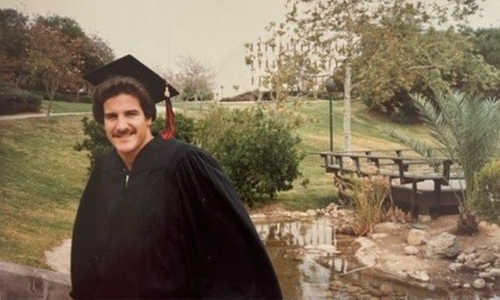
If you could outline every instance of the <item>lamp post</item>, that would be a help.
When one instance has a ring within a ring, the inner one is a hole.
[[[329,80],[326,84],[326,89],[329,94],[330,94],[329,109],[329,115],[330,135],[330,152],[333,152],[333,109],[332,105],[333,97],[333,92],[334,92],[336,88],[336,84],[333,80]]]

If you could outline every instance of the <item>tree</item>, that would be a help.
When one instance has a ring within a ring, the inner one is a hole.
[[[500,70],[500,51],[498,51],[500,48],[500,27],[496,28],[479,28],[473,32],[476,38],[474,41],[476,48],[477,53],[481,54],[486,62],[491,65]]]
[[[178,71],[175,73],[168,76],[172,82],[176,84],[176,87],[180,89],[180,97],[184,100],[196,100],[194,101],[208,100],[213,98],[213,94],[212,92],[214,75],[211,69],[195,58],[191,56],[180,56],[176,63]]]
[[[102,38],[95,35],[85,36],[83,40],[82,48],[80,53],[81,61],[81,65],[79,65],[79,74],[83,75],[88,73],[96,69],[109,63],[115,59],[113,51]],[[91,89],[91,85],[80,76],[78,76],[78,80],[76,82],[77,87],[76,89],[77,93],[76,97],[78,102],[79,97],[81,88],[84,87],[88,90]]]
[[[429,129],[431,136],[438,146],[431,145],[423,141],[410,138],[393,132],[394,136],[411,147],[416,151],[425,156],[429,153],[450,159],[458,164],[464,175],[465,183],[464,201],[460,203],[461,217],[458,226],[461,231],[467,233],[474,233],[478,231],[477,222],[472,214],[469,203],[475,185],[474,177],[485,165],[498,149],[498,137],[500,133],[500,102],[493,99],[484,99],[456,91],[446,93],[439,91],[435,91],[435,97],[431,98],[422,95],[412,96],[423,120]]]
[[[363,41],[375,32],[374,28],[379,27],[392,34],[404,36],[409,32],[431,28],[435,26],[446,27],[450,19],[459,22],[468,15],[475,13],[478,7],[474,0],[464,1],[447,0],[439,2],[400,0],[376,0],[372,1],[354,0],[349,1],[343,0],[289,0],[289,11],[286,17],[286,21],[271,39],[279,42],[279,37],[288,33],[298,45],[307,45],[308,55],[314,59],[325,75],[334,75],[329,64],[324,63],[332,60],[336,61],[335,65],[341,72],[341,76],[336,75],[342,81],[344,89],[344,150],[351,150],[350,105],[352,92],[362,85],[364,78],[376,78],[376,80],[384,80],[375,76],[364,76],[364,73],[375,73],[379,71],[370,66],[370,57],[365,57],[363,65],[357,65],[356,60],[363,52]],[[376,47],[370,51],[375,55],[381,50],[392,53],[386,49],[402,47],[402,45],[392,43],[406,39],[389,40],[385,37],[370,45]],[[419,52],[419,47],[409,48],[404,48],[415,56]],[[390,56],[385,59],[392,63],[394,58]]]
[[[29,37],[28,36],[28,17],[25,15],[13,9],[0,9],[0,80],[11,82],[18,85],[22,79],[22,71],[24,68],[24,64]]]
[[[29,30],[30,42],[30,47],[28,51],[28,58],[30,69],[30,82],[35,85],[39,83],[44,87],[49,99],[49,105],[47,111],[47,119],[49,119],[53,101],[56,91],[60,88],[61,84],[66,83],[74,78],[78,72],[74,64],[74,60],[79,49],[79,43],[68,39],[60,30],[52,28],[44,24],[43,18],[38,18]]]
[[[82,77],[86,70],[85,69],[84,52],[86,49],[85,44],[88,39],[86,35],[78,23],[74,20],[68,17],[64,17],[57,15],[50,15],[46,17],[38,17],[37,21],[53,30],[61,33],[66,41],[70,49],[72,57],[70,61],[72,72],[70,72],[61,80],[61,87],[66,90],[74,90],[77,96],[77,102],[79,97],[79,91],[85,83]]]
[[[369,107],[392,113],[402,112],[408,114],[414,110],[409,93],[430,93],[432,89],[439,89],[443,91],[449,88],[461,90],[468,93],[484,93],[497,87],[500,72],[485,62],[481,56],[474,53],[474,45],[471,40],[471,36],[453,29],[439,30],[432,28],[421,30],[417,27],[413,29],[410,23],[404,33],[387,30],[384,26],[374,26],[370,34],[361,40],[362,52],[355,61],[356,67],[369,66],[370,71],[360,73],[358,80],[364,84],[357,86],[357,92]],[[380,43],[387,43],[387,46],[380,47]]]

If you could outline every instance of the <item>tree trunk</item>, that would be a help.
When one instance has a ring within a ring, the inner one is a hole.
[[[76,97],[75,102],[78,102],[76,103],[80,102],[80,87],[77,83],[76,93]]]
[[[351,65],[348,60],[345,65],[345,70],[344,93],[344,113],[343,118],[344,140],[344,151],[351,151],[352,138],[351,137],[351,84],[352,72]]]
[[[50,81],[45,83],[46,92],[49,97],[49,104],[48,106],[46,118],[48,122],[50,119],[50,115],[52,108],[53,101],[55,97],[55,94],[59,86],[59,80],[48,80]]]

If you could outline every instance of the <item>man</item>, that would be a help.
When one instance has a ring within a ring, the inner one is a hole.
[[[240,199],[215,160],[204,151],[173,138],[174,130],[173,114],[170,102],[165,92],[174,97],[178,92],[156,74],[129,54],[84,77],[91,83],[97,86],[93,96],[93,113],[96,120],[103,125],[107,136],[114,148],[94,169],[82,197],[74,226],[71,258],[72,298],[79,299],[281,299],[281,292],[272,265]],[[155,137],[151,134],[150,126],[156,115],[155,103],[167,98],[168,129]]]

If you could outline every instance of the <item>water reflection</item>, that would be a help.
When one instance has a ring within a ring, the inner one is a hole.
[[[362,299],[367,299],[383,297],[382,285],[389,286],[391,291],[389,299],[491,299],[492,295],[482,296],[470,290],[458,295],[444,290],[428,289],[413,289],[400,282],[396,282],[355,271],[360,267],[354,259],[354,254],[359,247],[351,236],[336,236],[335,228],[330,219],[325,217],[312,220],[305,220],[256,224],[256,228],[261,238],[264,242],[275,267],[285,299]],[[326,248],[326,245],[336,245],[340,252],[332,252],[328,255],[318,249]]]
[[[306,255],[303,250],[305,246],[331,245],[335,245],[335,232],[334,227],[327,218],[311,221],[301,221],[283,222],[264,224],[257,224],[256,228],[261,238],[264,242],[274,264],[282,287],[285,299],[306,299],[331,298],[331,293],[328,289],[331,273],[329,269],[321,266],[315,259],[314,255]]]

